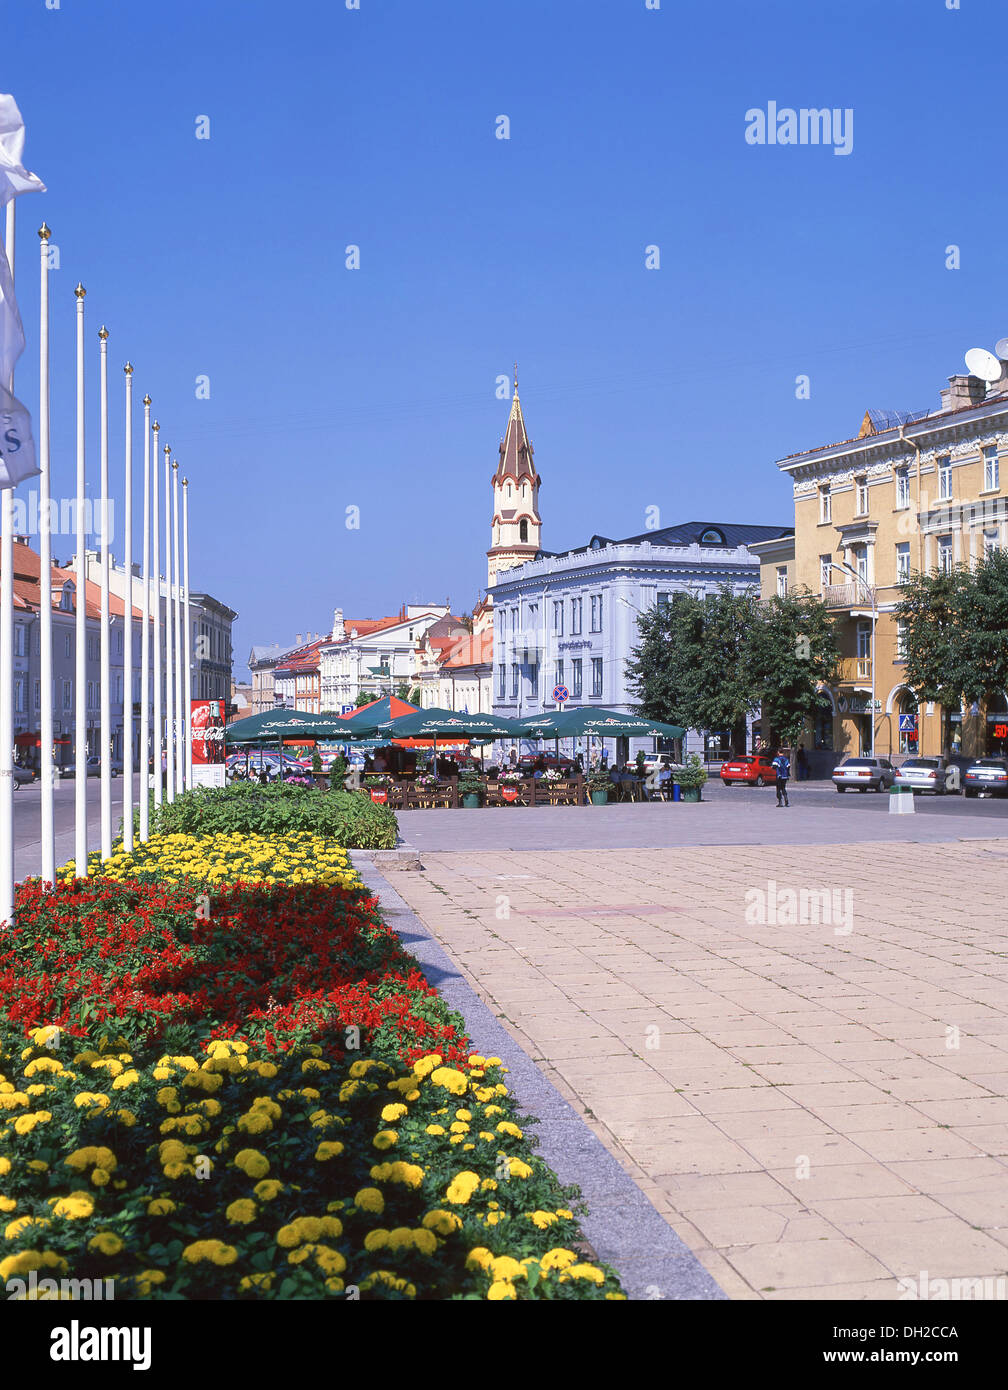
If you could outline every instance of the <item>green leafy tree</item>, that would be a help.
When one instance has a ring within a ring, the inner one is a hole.
[[[371,703],[375,700],[376,696],[373,693],[362,690],[358,692],[355,701],[355,707],[359,708]]]
[[[839,656],[835,623],[818,597],[800,589],[759,603],[746,637],[744,657],[748,682],[763,720],[777,737],[793,745],[799,738],[806,722],[813,719],[820,701],[820,685],[835,678]]]
[[[727,585],[716,592],[705,596],[702,603],[702,624],[699,660],[692,674],[695,712],[692,727],[709,730],[736,730],[756,708],[757,703],[747,659],[747,643],[759,613],[759,599],[754,591],[735,592]]]
[[[702,605],[693,595],[675,592],[668,603],[642,613],[638,618],[639,641],[627,663],[628,683],[636,698],[636,710],[646,716],[686,727],[699,727],[696,723],[695,693],[692,676],[700,656],[702,625]]]
[[[904,679],[920,701],[937,701],[947,708],[958,709],[963,698],[968,704],[1008,687],[1008,555],[998,550],[980,561],[973,571],[963,564],[946,573],[937,568],[928,573],[913,573],[905,583],[894,615],[903,625]]]

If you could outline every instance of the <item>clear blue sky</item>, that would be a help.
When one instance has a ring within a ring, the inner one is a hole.
[[[509,406],[495,397],[496,378],[518,358],[522,401],[542,477],[543,545],[552,549],[644,530],[646,506],[658,504],[664,524],[691,519],[790,523],[793,502],[773,462],[788,452],[855,434],[865,407],[929,408],[966,349],[1008,335],[1003,286],[1006,179],[996,116],[1003,101],[1008,17],[1000,0],[889,0],[692,4],[664,0],[656,13],[639,0],[361,0],[358,12],[335,0],[177,0],[158,4],[128,0],[2,0],[0,89],[14,92],[27,124],[26,160],[50,190],[20,199],[17,278],[28,342],[16,394],[37,407],[37,227],[45,216],[62,256],[53,278],[54,492],[69,495],[74,472],[73,285],[88,287],[89,471],[97,477],[97,328],[110,327],[113,477],[121,490],[121,366],[128,356],[191,480],[193,581],[238,609],[236,670],[253,644],[329,628],[333,606],[363,617],[429,598],[469,610],[485,581],[493,469]],[[746,144],[745,112],[776,105],[854,108],[854,152]],[[361,270],[344,269],[346,244],[361,246]],[[661,270],[644,269],[646,245],[661,247]],[[961,270],[945,269],[947,244],[961,246]],[[798,373],[811,377],[811,399],[794,398]],[[194,398],[199,373],[210,376],[210,400]],[[360,507],[360,530],[345,529],[346,506]],[[510,117],[510,141],[493,135],[500,114]],[[199,115],[210,117],[210,140],[194,138]]]

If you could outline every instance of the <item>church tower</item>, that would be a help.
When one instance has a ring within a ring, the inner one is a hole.
[[[519,398],[516,366],[514,392],[505,437],[499,448],[499,463],[492,478],[493,494],[492,543],[488,553],[488,587],[495,584],[500,573],[533,559],[541,548],[541,519],[539,514],[538,495],[541,480],[536,469]]]

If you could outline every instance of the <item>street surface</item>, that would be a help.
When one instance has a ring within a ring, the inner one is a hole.
[[[17,789],[14,796],[15,875],[16,881],[41,873],[41,786],[36,782]],[[54,793],[54,816],[56,863],[57,868],[73,859],[75,851],[75,778],[59,780]],[[100,807],[100,778],[86,778],[88,851],[100,848],[101,838]],[[117,777],[112,779],[112,819],[113,839],[120,838],[124,779]],[[134,779],[134,805],[139,794],[140,779],[138,774]]]

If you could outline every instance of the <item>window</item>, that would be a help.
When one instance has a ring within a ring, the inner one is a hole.
[[[562,600],[553,602],[553,630],[555,634],[562,636],[564,631],[564,605]]]
[[[526,519],[522,519],[519,524],[519,539],[521,543],[528,543],[528,523]]]
[[[822,525],[831,521],[831,497],[829,484],[819,487],[819,518]]]
[[[897,620],[896,647],[896,659],[899,661],[906,661],[906,648],[907,624],[905,620]]]
[[[820,589],[824,591],[826,587],[831,584],[832,566],[832,554],[822,554],[820,557]]]
[[[997,530],[985,530],[983,536],[983,554],[985,559],[998,552],[1001,548],[999,536]]]
[[[869,510],[868,482],[866,476],[862,476],[856,479],[856,513],[859,515],[866,515]]]
[[[602,632],[603,595],[591,595],[591,632]]]
[[[895,469],[896,499],[896,509],[907,509],[910,504],[909,470],[906,466]]]
[[[780,597],[786,597],[788,589],[788,574],[786,566],[778,566],[776,570],[776,581],[777,595]]]
[[[856,571],[863,587],[868,584],[868,553],[866,545],[853,548],[852,554]],[[859,599],[864,595],[859,593]]]
[[[506,664],[499,664],[498,669],[498,698],[502,700],[506,697]]]
[[[591,658],[592,674],[592,696],[597,697],[601,697],[603,692],[603,665],[602,658]]]
[[[951,574],[953,567],[953,550],[952,535],[940,535],[937,542],[938,548],[938,568],[944,574]]]
[[[983,449],[984,465],[984,491],[999,490],[999,460],[996,446]]]
[[[573,636],[582,633],[582,597],[571,598],[570,604],[571,610],[571,620],[570,631]]]
[[[513,637],[516,632],[517,626],[517,608],[511,608],[511,631]]]
[[[66,657],[70,657],[73,653],[73,639],[72,634],[68,632],[65,635],[65,653]]]
[[[555,672],[555,686],[564,686],[564,663],[563,659],[558,659],[556,663]]]
[[[72,683],[68,680],[63,680],[63,711],[69,711],[72,707]]]
[[[857,657],[862,661],[869,659],[871,654],[871,623],[867,621],[859,621],[857,628]]]
[[[35,709],[40,709],[41,705],[41,682],[37,679],[34,685],[34,705]]]
[[[705,545],[725,545],[726,542],[724,534],[715,528],[709,528],[703,532],[700,538],[700,544]]]
[[[15,678],[14,687],[14,706],[15,712],[20,713],[24,711],[25,701],[24,678],[22,675]]]
[[[539,667],[537,663],[529,666],[529,690],[531,699],[538,697],[539,673]]]
[[[511,670],[512,674],[511,691],[511,699],[517,699],[519,687],[519,668],[518,664],[512,664]]]
[[[951,461],[948,456],[942,456],[938,460],[939,500],[950,500],[952,496],[952,470]]]
[[[903,584],[908,581],[910,574],[910,544],[906,542],[897,544],[896,549],[896,584]]]
[[[115,635],[116,639],[116,644],[115,649],[117,654],[122,654],[123,650],[123,634],[122,630],[117,630]]]
[[[572,660],[572,672],[571,693],[572,697],[582,697],[582,659],[576,658]]]
[[[658,609],[664,609],[669,606],[670,598],[670,592],[666,591],[658,591],[657,594],[656,604]]]
[[[25,628],[23,624],[17,624],[14,629],[14,652],[15,656],[23,657],[25,654]]]

